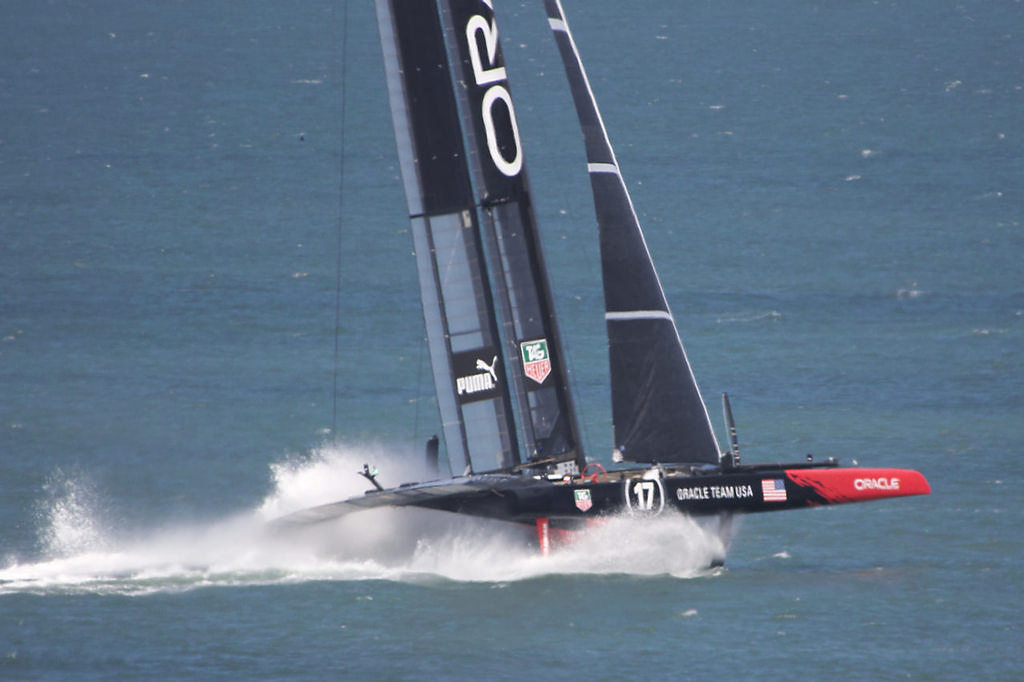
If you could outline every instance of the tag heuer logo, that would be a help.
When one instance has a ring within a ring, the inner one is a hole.
[[[592,499],[590,490],[586,489],[578,489],[574,491],[575,503],[576,506],[580,511],[585,512],[589,510],[592,506]]]
[[[520,343],[524,373],[538,384],[542,384],[551,372],[552,367],[546,339],[541,339]]]

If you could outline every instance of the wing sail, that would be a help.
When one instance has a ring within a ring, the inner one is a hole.
[[[463,462],[467,471],[511,468],[520,463],[512,395],[504,370],[506,363],[495,302],[491,292],[482,236],[440,18],[435,3],[418,0],[378,0],[376,5],[395,134],[414,242],[427,338],[446,447],[450,461]]]
[[[495,300],[499,308],[506,357],[511,361],[507,372],[517,406],[526,463],[575,461],[580,468],[585,464],[575,421],[567,370],[531,200],[519,129],[492,2],[480,0],[445,0],[442,18],[450,35],[449,48],[456,69],[457,93],[463,115],[477,202],[481,213],[484,239]]]

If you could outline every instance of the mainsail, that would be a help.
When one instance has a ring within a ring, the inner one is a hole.
[[[520,466],[546,466],[565,461],[583,462],[562,352],[530,200],[517,125],[491,3],[479,0],[442,1],[378,0],[377,6],[393,120],[413,234],[431,362],[449,460],[464,461],[467,471],[515,469]]]
[[[647,246],[559,0],[544,0],[548,16],[565,67],[583,134],[599,230],[610,362],[615,447],[625,459],[640,462],[686,462],[719,463],[719,448],[706,410],[648,250]]]

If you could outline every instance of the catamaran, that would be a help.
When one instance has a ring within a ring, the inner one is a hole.
[[[583,452],[566,363],[532,204],[522,144],[492,0],[375,0],[395,136],[414,243],[427,340],[446,456],[457,476],[385,488],[368,466],[361,472],[375,487],[363,495],[293,513],[278,521],[283,525],[318,523],[356,511],[382,507],[416,507],[513,522],[535,528],[541,552],[548,553],[553,539],[615,514],[654,516],[669,512],[718,517],[927,494],[930,486],[919,472],[904,469],[843,467],[834,459],[773,464],[741,463],[729,400],[723,393],[723,410],[731,447],[720,449],[559,0],[543,0],[564,66],[584,139],[599,236],[611,381],[614,465],[587,459]],[[426,456],[436,471],[439,445],[433,438]]]

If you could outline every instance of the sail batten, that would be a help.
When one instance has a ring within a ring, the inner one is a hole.
[[[605,320],[610,321],[645,320],[661,319],[670,322],[675,322],[670,312],[666,310],[635,310],[633,311],[610,311],[605,313]]]
[[[615,446],[625,459],[641,462],[680,462],[719,463],[719,450],[706,408],[701,397],[637,217],[559,0],[544,0],[548,17],[567,75],[583,136],[599,231],[609,350]]]

